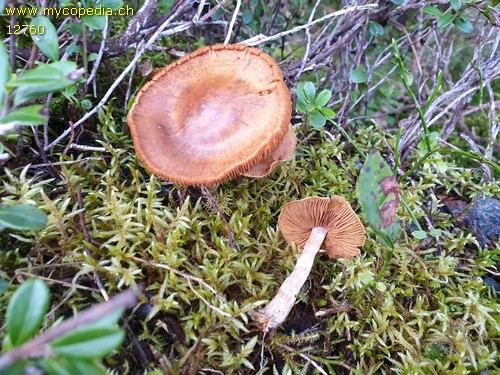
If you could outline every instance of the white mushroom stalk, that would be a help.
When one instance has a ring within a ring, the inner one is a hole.
[[[320,248],[327,234],[327,229],[320,227],[315,227],[312,230],[309,238],[305,245],[292,273],[285,280],[279,289],[276,295],[268,304],[265,308],[253,312],[252,317],[261,330],[267,331],[276,327],[285,321],[295,303],[297,296],[309,275],[313,265],[314,259]]]
[[[294,305],[297,295],[305,282],[313,266],[314,259],[320,248],[324,249],[330,258],[343,258],[348,259],[360,253],[359,247],[365,242],[364,227],[346,200],[338,195],[330,198],[312,197],[285,204],[279,217],[278,224],[283,235],[288,243],[294,243],[303,249],[291,275],[287,277],[279,289],[277,294],[266,307],[251,313],[252,318],[260,329],[267,331],[276,327],[284,322]]]

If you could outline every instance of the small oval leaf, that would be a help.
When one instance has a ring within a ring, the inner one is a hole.
[[[414,237],[421,240],[426,238],[427,236],[427,232],[422,230],[416,230],[418,231],[413,231],[412,234]]]
[[[332,94],[330,90],[322,90],[318,95],[316,99],[316,105],[320,107],[323,107],[327,105],[330,100],[332,96]]]
[[[358,277],[362,284],[366,284],[365,285],[369,283],[374,279],[370,271],[363,271],[365,272],[360,272],[358,275]]]
[[[53,351],[61,356],[68,357],[88,359],[98,358],[108,354],[120,345],[124,338],[124,333],[120,328],[112,327],[91,326],[81,328],[70,332],[55,341],[50,345]]]
[[[314,84],[314,83],[307,81],[304,85],[304,92],[306,96],[309,101],[314,102],[314,101],[316,94],[316,88]]]
[[[296,92],[298,101],[299,102],[304,106],[308,105],[307,104],[307,100],[304,89],[304,84],[302,83],[298,83],[300,84],[297,84]]]
[[[443,14],[442,13],[437,7],[433,6],[425,6],[424,8],[423,6],[423,11],[428,14],[430,14],[439,17]]]
[[[309,122],[311,125],[313,127],[317,129],[318,129],[324,126],[326,122],[326,119],[321,113],[317,112],[312,112],[308,117]]]
[[[462,17],[457,19],[454,21],[455,26],[460,30],[465,33],[472,33],[474,29],[473,24],[466,18]]]
[[[81,17],[82,22],[90,28],[96,30],[103,30],[106,24],[106,16],[102,15],[85,15]]]
[[[44,55],[53,61],[59,61],[59,45],[58,40],[57,31],[55,27],[50,20],[50,19],[44,16],[36,16],[30,23],[30,27],[32,26],[38,31],[40,26],[43,26],[44,33],[32,33],[31,36],[34,42]]]
[[[454,11],[457,12],[459,11],[462,6],[462,1],[460,0],[450,0],[450,4]]]
[[[364,67],[359,67],[353,70],[352,70],[349,77],[351,82],[356,84],[363,83],[367,81],[369,76],[366,72]]]
[[[370,21],[369,24],[369,29],[370,33],[374,36],[379,35],[383,35],[384,33],[384,27],[379,23],[375,21]]]
[[[42,64],[31,70],[24,73],[20,76],[8,82],[7,86],[16,87],[14,98],[14,104],[18,105],[22,103],[59,90],[71,85],[75,81],[81,77],[82,73],[80,70],[76,70],[76,63],[68,61],[62,61],[49,64]]]
[[[32,205],[24,204],[17,205],[0,208],[0,225],[13,229],[20,230],[35,230],[43,228],[47,223],[47,217],[44,212]]]
[[[385,232],[393,241],[399,236],[400,228],[396,215],[396,213],[399,203],[399,187],[395,178],[389,166],[382,157],[379,152],[372,152],[367,158],[360,173],[356,187],[356,194],[366,220],[378,234]]]
[[[242,19],[243,23],[246,25],[250,24],[253,20],[254,17],[253,12],[247,9],[243,12]]]
[[[88,359],[64,358],[58,357],[60,358],[45,358],[43,362],[44,369],[48,372],[49,375],[105,375],[106,371],[93,361]]]
[[[443,14],[443,15],[439,17],[437,24],[438,28],[443,28],[447,26],[453,22],[454,18],[454,16],[450,14]]]
[[[50,293],[46,284],[40,280],[28,280],[21,285],[14,293],[11,298],[8,305],[6,317],[7,329],[11,342],[13,346],[18,346],[32,337],[39,329],[44,317],[47,312],[50,297]]]
[[[47,121],[48,117],[45,110],[43,105],[33,105],[21,108],[14,111],[10,113],[5,117],[0,120],[0,124],[4,124],[12,122],[21,125],[39,125],[43,124]]]

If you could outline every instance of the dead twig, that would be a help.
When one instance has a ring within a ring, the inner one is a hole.
[[[44,332],[39,336],[29,341],[21,346],[6,353],[0,357],[0,370],[8,367],[18,360],[50,356],[52,352],[49,345],[53,341],[67,333],[80,327],[94,322],[100,319],[104,316],[116,310],[128,308],[136,303],[139,291],[135,290],[129,290],[114,297],[108,301],[95,305],[72,318],[64,321],[60,324],[51,328]]]
[[[298,355],[309,363],[318,370],[321,374],[328,375],[328,373],[321,368],[318,363],[313,360],[308,356],[303,353],[299,352],[301,351],[296,350],[289,346],[281,343],[277,343],[278,346],[286,350],[295,355]]]
[[[213,208],[218,214],[222,222],[226,229],[228,237],[229,246],[231,250],[236,252],[237,248],[234,236],[232,229],[224,215],[220,209],[215,199],[207,187],[203,186],[202,185],[201,190],[202,194],[208,199],[211,204]]]
[[[353,12],[364,10],[372,10],[378,8],[378,4],[367,4],[365,5],[350,7],[331,13],[315,20],[307,23],[279,33],[269,36],[264,35],[260,34],[241,42],[243,44],[250,46],[255,46],[267,42],[279,39],[285,36],[299,32],[299,31],[307,29],[315,25],[333,18]]]
[[[210,291],[223,303],[225,303],[224,298],[212,287],[202,279],[195,276],[176,269],[167,265],[147,260],[134,256],[131,258],[138,262],[152,266],[158,268],[162,268],[174,273],[179,276],[187,280],[195,281],[206,288]]]
[[[232,32],[238,13],[241,6],[241,0],[237,0],[237,3],[230,22],[225,40],[224,41],[224,45],[227,45],[229,42],[231,38]]]
[[[44,147],[45,151],[48,151],[58,144],[70,134],[73,129],[78,127],[84,123],[88,119],[99,111],[108,101],[114,91],[126,76],[132,69],[141,57],[146,51],[157,39],[165,28],[173,21],[186,5],[185,3],[178,7],[176,12],[173,13],[155,32],[149,39],[138,48],[134,57],[127,67],[122,72],[110,87],[97,105],[71,127],[67,129],[57,138],[51,143]]]

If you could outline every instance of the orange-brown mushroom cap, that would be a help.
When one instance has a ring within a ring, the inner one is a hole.
[[[290,94],[284,82],[280,68],[271,56],[258,49],[239,45],[215,45],[201,48],[158,71],[153,78],[139,92],[127,118],[136,151],[140,159],[153,174],[183,185],[212,185],[245,172],[273,151],[287,132],[292,112]]]
[[[279,218],[278,224],[285,239],[290,243],[294,243],[302,248],[309,238],[311,231],[314,227],[320,227],[325,228],[328,232],[322,245],[322,247],[327,253],[330,258],[350,258],[360,253],[359,247],[363,245],[365,241],[365,234],[364,227],[359,219],[347,201],[338,195],[331,198],[311,197],[285,204]]]
[[[290,124],[287,132],[275,150],[269,155],[260,161],[249,170],[243,173],[243,176],[253,178],[258,178],[266,176],[272,172],[280,163],[291,158],[296,147],[297,141],[292,125]]]

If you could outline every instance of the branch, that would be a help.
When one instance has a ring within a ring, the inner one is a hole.
[[[378,8],[378,4],[368,4],[366,5],[349,7],[326,15],[313,21],[273,35],[272,36],[268,36],[261,34],[257,35],[240,43],[250,46],[254,46],[270,41],[275,40],[311,27],[317,24],[333,18],[353,12],[363,10],[370,10]]]
[[[51,149],[65,138],[76,128],[84,123],[89,118],[98,112],[107,103],[115,89],[132,69],[140,58],[146,51],[157,39],[163,31],[178,15],[182,10],[184,6],[180,6],[155,32],[147,42],[141,44],[132,60],[129,64],[111,86],[101,100],[95,107],[79,120],[71,127],[65,130],[58,138],[48,145],[44,146],[44,150],[47,151]]]
[[[31,340],[19,347],[13,349],[0,357],[0,370],[7,368],[18,360],[42,356],[51,354],[48,344],[67,333],[80,327],[96,321],[100,319],[104,316],[118,309],[130,307],[136,303],[139,291],[133,290],[129,290],[116,296],[110,300],[93,306],[73,318],[63,321],[60,325],[50,328],[39,336]]]

